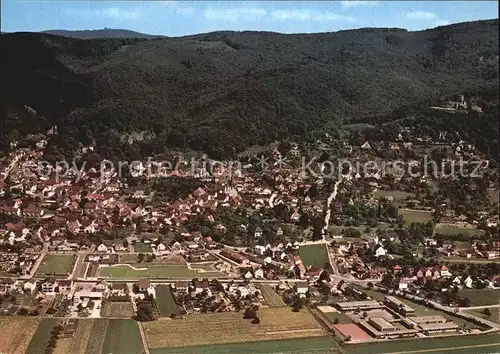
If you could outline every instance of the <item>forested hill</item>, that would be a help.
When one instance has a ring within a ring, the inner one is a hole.
[[[137,153],[148,154],[169,147],[191,148],[204,151],[215,157],[229,156],[252,144],[269,142],[286,137],[298,140],[318,129],[328,129],[339,126],[339,122],[354,119],[358,122],[406,106],[432,99],[444,94],[498,87],[498,19],[450,25],[425,31],[411,32],[399,29],[361,29],[331,33],[291,35],[265,32],[218,32],[178,38],[144,39],[101,39],[83,40],[37,33],[4,34],[0,37],[2,90],[2,141],[14,136],[48,128],[53,124],[59,125],[59,141],[55,140],[56,148],[67,149],[74,147],[78,141],[89,142],[93,140],[107,152],[121,149],[120,133],[148,132],[149,140],[137,145]],[[26,114],[25,105],[37,110],[37,114]]]
[[[40,32],[43,33],[67,37],[74,38],[85,39],[108,38],[138,38],[149,39],[153,38],[164,37],[162,36],[151,35],[123,29],[115,29],[103,28],[105,29],[93,30],[50,30]]]

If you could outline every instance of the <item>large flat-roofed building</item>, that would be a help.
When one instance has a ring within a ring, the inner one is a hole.
[[[419,316],[411,317],[411,321],[419,325],[420,324],[439,323],[444,323],[448,321],[445,317],[439,315],[437,316]]]
[[[414,309],[394,296],[386,296],[384,299],[385,304],[389,307],[398,312],[406,316],[406,315],[410,315],[415,313],[415,309]]]
[[[375,317],[373,318],[369,318],[368,323],[372,326],[378,330],[382,332],[391,331],[395,331],[396,327],[385,319],[380,317]]]
[[[433,332],[445,332],[456,331],[460,328],[459,327],[458,325],[452,322],[447,322],[443,323],[423,323],[418,325],[418,326],[422,331]]]
[[[368,321],[360,321],[359,324],[362,327],[375,338],[380,339],[400,338],[411,337],[415,337],[420,330],[418,329],[398,328],[392,325],[388,322],[392,327],[392,329],[388,330],[389,327],[384,323],[386,329],[385,331],[379,330],[376,326],[383,323],[382,321],[374,321],[377,322],[382,322],[377,324],[370,320]]]
[[[344,311],[366,310],[383,308],[384,306],[378,302],[374,300],[368,300],[366,301],[360,301],[344,302],[340,302],[336,304],[336,307],[341,310]]]

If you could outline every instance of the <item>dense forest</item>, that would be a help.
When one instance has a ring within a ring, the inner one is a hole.
[[[350,123],[380,123],[402,119],[411,107],[423,107],[445,94],[498,90],[498,19],[442,26],[429,30],[412,32],[400,29],[376,29],[370,28],[329,33],[292,35],[266,32],[217,32],[177,38],[131,38],[77,39],[38,33],[2,34],[0,38],[2,83],[1,140],[3,144],[26,134],[44,133],[54,125],[58,126],[58,135],[50,141],[49,149],[54,154],[65,154],[77,148],[79,142],[97,145],[102,155],[117,158],[146,156],[173,148],[203,151],[215,158],[231,156],[254,144],[266,144],[279,139],[299,140]],[[475,136],[486,135],[486,146],[492,141],[491,123],[498,123],[498,106],[495,120],[487,119],[487,123],[455,122],[462,129],[472,129]],[[433,116],[421,111],[416,118],[431,120]],[[141,138],[124,139],[124,134]],[[439,118],[435,124],[446,120]]]

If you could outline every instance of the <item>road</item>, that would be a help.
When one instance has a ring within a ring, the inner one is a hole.
[[[69,275],[67,279],[70,280],[76,280],[80,271],[80,269],[84,263],[85,260],[89,252],[88,251],[84,252],[78,253],[77,259],[74,266],[71,274]]]
[[[19,278],[22,280],[27,280],[32,278],[35,274],[40,265],[43,260],[43,259],[48,252],[48,243],[44,243],[42,250],[40,253],[40,255],[33,266],[32,267],[29,274],[24,275]]]
[[[328,229],[331,215],[331,204],[332,202],[336,197],[338,191],[338,187],[341,182],[342,182],[342,177],[341,179],[335,183],[333,192],[330,195],[327,200],[326,207],[325,224],[323,228],[323,239],[325,239],[325,236]]]

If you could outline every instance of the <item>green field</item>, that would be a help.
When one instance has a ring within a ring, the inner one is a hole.
[[[176,353],[189,354],[197,354],[214,353],[221,354],[226,353],[230,354],[237,353],[245,354],[250,353],[256,354],[291,353],[317,353],[323,350],[326,353],[334,353],[333,349],[338,348],[338,344],[334,340],[329,337],[313,337],[306,338],[283,340],[272,340],[249,342],[199,346],[175,348],[150,348],[150,354],[172,354]]]
[[[466,312],[482,318],[486,319],[490,321],[495,322],[500,324],[499,307],[497,306],[493,306],[495,307],[489,307],[490,313],[491,311],[491,316],[488,317],[484,315],[483,311],[485,310],[483,309],[471,310],[467,310]]]
[[[286,305],[281,296],[274,290],[272,286],[262,284],[258,287],[261,292],[268,306],[273,307],[281,307],[286,306]]]
[[[42,319],[38,327],[31,340],[27,350],[25,354],[44,354],[46,348],[51,336],[52,331],[59,321],[58,319]]]
[[[317,244],[313,245],[300,246],[299,251],[299,255],[303,262],[306,267],[311,266],[320,268],[324,268],[325,264],[329,262],[328,257],[327,249],[325,244]]]
[[[480,290],[460,290],[458,293],[459,296],[467,297],[470,301],[472,306],[498,305],[500,298],[500,290],[496,289],[482,289]]]
[[[399,209],[398,212],[403,218],[404,221],[410,223],[414,222],[417,223],[425,223],[429,221],[433,220],[433,213],[429,211],[417,210]]]
[[[157,306],[159,311],[162,316],[170,316],[174,314],[179,317],[180,313],[180,310],[174,299],[170,286],[166,285],[159,285],[155,287],[156,297],[155,296]]]
[[[111,319],[108,324],[106,334],[101,353],[106,354],[110,353],[123,354],[140,354],[144,352],[144,349],[138,325],[134,320],[129,320]]]
[[[365,354],[408,353],[431,352],[439,354],[444,353],[452,353],[456,354],[461,353],[492,353],[497,352],[500,345],[500,334],[490,334],[490,335],[456,336],[437,338],[398,340],[387,342],[374,343],[354,345],[346,345],[345,348],[348,354]]]
[[[472,236],[478,235],[482,233],[483,233],[483,231],[476,228],[469,228],[461,227],[453,225],[442,225],[438,224],[437,226],[436,224],[435,232],[438,234],[451,235],[462,234]]]
[[[376,190],[374,193],[374,197],[377,199],[391,197],[396,201],[400,200],[404,200],[408,198],[408,197],[413,198],[415,197],[415,194],[410,192],[401,191],[395,190]]]
[[[37,275],[69,275],[73,268],[75,261],[75,255],[59,255],[47,254],[43,259],[39,267],[36,272]]]
[[[352,323],[352,322],[348,316],[344,314],[337,312],[323,312],[319,311],[321,314],[329,323],[334,324],[334,322],[336,318],[338,319],[340,324],[345,324]]]
[[[130,279],[135,278],[174,278],[197,277],[209,278],[218,277],[223,277],[222,273],[212,272],[205,272],[201,273],[191,269],[189,269],[186,265],[174,264],[140,263],[138,264],[133,264],[134,267],[139,268],[139,270],[133,269],[127,266],[105,267],[100,269],[99,277]]]

